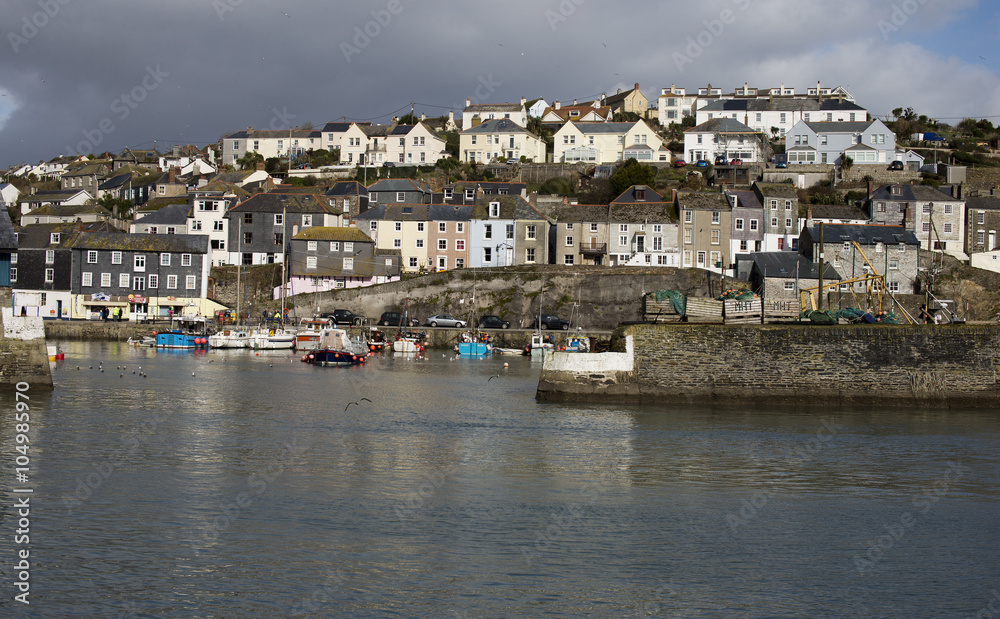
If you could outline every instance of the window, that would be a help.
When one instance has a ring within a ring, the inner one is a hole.
[[[490,202],[489,205],[489,217],[500,217],[500,202]]]
[[[532,240],[536,239],[536,225],[526,225],[526,240]]]
[[[186,289],[191,290],[196,288],[196,275],[189,275],[185,277],[186,283]]]
[[[252,224],[253,222],[253,214],[248,212],[244,214],[243,219],[243,223],[246,224]]]
[[[139,272],[145,272],[145,255],[138,254],[134,256],[134,271]]]
[[[758,229],[758,220],[754,219],[750,219],[752,220],[749,220],[749,227],[750,231],[757,231]]]
[[[492,262],[492,248],[486,247],[484,250],[483,257],[483,261],[487,263]]]
[[[274,233],[274,244],[277,246],[283,246],[283,236],[284,236],[283,232],[279,231]]]
[[[81,285],[85,287],[88,287],[92,286],[92,272],[82,272]],[[49,276],[49,272],[55,270],[51,269],[46,269],[46,282],[50,282]]]
[[[307,241],[307,251],[313,252],[317,251],[317,241]]]
[[[167,289],[177,289],[177,275],[167,275]]]
[[[663,237],[659,236],[655,236],[653,239],[653,251],[663,251]]]
[[[401,231],[402,227],[402,222],[397,221],[395,222],[394,223],[394,230],[397,231]]]
[[[564,265],[573,265],[575,260],[575,256],[572,254],[567,254],[565,255],[564,256]]]
[[[417,225],[417,231],[420,232],[424,232],[425,230],[425,226],[424,222],[418,222]]]
[[[415,247],[419,249],[424,247],[424,239],[416,239],[415,242]]]
[[[343,270],[353,270],[353,266],[354,258],[352,257],[345,257],[343,260]]]
[[[396,201],[399,202],[404,202],[405,200],[405,192],[396,192]]]
[[[747,251],[748,249],[748,242],[745,240],[741,240],[740,243],[739,248],[740,246],[740,251]]]
[[[130,278],[129,274],[125,273],[120,273],[119,276],[118,287],[123,288],[129,288]]]
[[[335,241],[329,243],[329,251],[332,252],[339,252],[340,250],[340,243]]]
[[[54,250],[46,250],[45,255],[45,264],[54,264],[55,254]]]
[[[445,233],[447,228],[447,226],[445,222],[439,222],[438,227],[438,231],[441,233]]]
[[[887,287],[890,292],[897,293],[900,291],[900,286],[898,281],[887,281]]]
[[[508,240],[512,240],[514,237],[515,229],[514,224],[507,224],[505,230],[505,238]]]
[[[683,266],[688,267],[692,266],[692,252],[689,250],[685,250],[683,253]]]
[[[535,248],[526,248],[525,259],[526,263],[535,263]]]
[[[784,222],[785,227],[787,228],[791,228],[792,224],[792,219],[790,218],[786,218]]]
[[[738,230],[743,230],[744,228],[744,220],[741,218],[737,218],[735,221],[735,229]]]
[[[706,252],[702,251],[698,251],[696,255],[696,263],[698,267],[704,267],[706,263]]]
[[[52,244],[56,244],[60,242],[60,233],[51,233],[50,236],[50,243]]]
[[[985,224],[985,213],[984,211],[980,211],[978,212],[977,213],[977,223],[980,224]]]
[[[898,253],[904,253],[906,249],[906,247],[905,243],[899,243],[897,249]]]
[[[565,237],[565,246],[570,247],[574,246],[574,237],[571,235]]]
[[[253,236],[252,232],[245,232],[243,235],[243,243],[246,245],[251,245],[253,242]]]
[[[274,225],[282,225],[283,223],[283,214],[275,214],[274,217]]]
[[[944,229],[944,233],[947,234],[951,234],[953,231],[953,224],[949,222],[947,222],[943,224]]]
[[[598,232],[598,224],[596,223],[591,223],[590,226],[590,231],[594,233]]]
[[[457,222],[456,225],[456,232],[459,233],[464,233],[464,222]]]
[[[464,251],[465,249],[465,245],[464,240],[455,240],[455,247],[456,251]]]
[[[98,252],[92,250],[87,252],[87,264],[96,264],[97,260]]]
[[[692,223],[693,219],[693,212],[688,210],[684,211],[684,222],[687,223]]]
[[[492,239],[492,226],[491,224],[488,224],[484,225],[484,239]]]
[[[620,236],[619,237],[619,246],[628,246],[629,244],[629,240],[627,235],[622,235]]]
[[[10,263],[13,264],[17,264],[18,256],[17,252],[12,252],[14,253],[11,253]]]
[[[370,230],[374,231],[377,230],[377,224],[378,222],[373,220],[373,221],[370,222]]]
[[[162,253],[160,256],[160,266],[171,266],[171,253]]]
[[[10,268],[10,281],[12,282],[16,282],[17,280],[17,269],[15,268]]]
[[[953,214],[954,205],[952,204],[945,204],[944,207],[944,213],[947,215]]]
[[[446,251],[447,250],[448,242],[446,239],[439,239],[438,242],[438,250],[442,251]]]
[[[711,244],[716,245],[720,244],[720,230],[711,230]]]
[[[891,270],[898,270],[899,266],[899,262],[898,259],[888,260],[888,268]]]
[[[689,228],[685,228],[683,234],[683,240],[684,244],[691,244],[693,241],[693,230]]]
[[[132,284],[132,289],[138,291],[145,290],[146,286],[146,278],[143,276],[134,276]]]
[[[930,223],[928,222],[923,222],[922,225],[922,232],[929,232],[930,230]]]
[[[776,228],[778,224],[778,220],[775,216],[770,219],[770,224],[772,228]]]
[[[931,205],[932,204],[928,203],[922,205],[922,213],[925,214],[930,214],[931,212]]]
[[[312,226],[312,222],[313,216],[310,214],[302,214],[302,227],[308,227]]]
[[[111,273],[101,273],[100,279],[100,283],[101,287],[107,288],[111,286]]]

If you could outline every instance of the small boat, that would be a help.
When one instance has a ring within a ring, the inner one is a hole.
[[[343,329],[329,327],[322,330],[316,348],[308,351],[302,358],[303,362],[322,366],[345,365],[362,365],[369,353],[359,342],[353,341]]]
[[[493,347],[492,350],[493,354],[508,355],[523,355],[525,350],[515,348]]]
[[[377,328],[375,327],[370,327],[366,334],[366,344],[370,352],[382,352],[388,344],[385,338],[385,333]]]
[[[127,340],[127,344],[139,347],[152,347],[156,346],[156,338],[152,336],[144,336],[140,338],[133,338],[131,337]]]
[[[570,337],[566,345],[562,350],[566,352],[590,352],[590,342],[589,337],[579,335],[575,335]]]
[[[423,352],[426,345],[426,338],[425,334],[412,331],[400,331],[397,335],[392,345],[394,352],[405,353],[410,353]]]
[[[171,329],[164,332],[155,333],[157,347],[161,348],[191,350],[208,348],[208,323],[205,317],[188,315],[174,316],[171,320]]]
[[[531,343],[525,347],[523,354],[528,355],[542,355],[545,349],[554,350],[555,346],[552,342],[546,341],[544,336],[539,332],[534,332],[531,337]]]
[[[61,361],[65,359],[64,353],[58,350],[57,346],[54,344],[48,344],[47,347],[48,360],[51,362],[57,361]]]
[[[251,339],[249,330],[235,328],[233,329],[226,329],[209,336],[209,347],[215,349],[240,349],[250,347]]]
[[[284,329],[280,327],[276,328],[261,327],[251,332],[251,347],[255,350],[289,350],[294,348],[295,344],[295,333]]]
[[[488,335],[485,333],[472,333],[468,332],[462,334],[460,341],[455,345],[455,350],[460,356],[475,357],[486,356],[492,354],[492,346],[488,341]]]

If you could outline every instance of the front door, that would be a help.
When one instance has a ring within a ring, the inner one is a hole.
[[[645,237],[640,235],[636,237],[636,253],[644,253],[645,249],[644,245]]]
[[[62,319],[62,302],[61,300],[57,300],[57,304],[56,317],[58,319]]]

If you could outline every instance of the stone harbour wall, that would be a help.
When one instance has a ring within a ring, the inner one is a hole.
[[[10,307],[11,297],[10,289],[1,289],[0,294],[0,319],[3,335],[0,339],[0,391],[14,391],[18,383],[27,383],[30,389],[52,389],[53,385],[41,318],[14,316]]]
[[[541,400],[595,399],[655,403],[806,403],[823,406],[866,405],[945,407],[986,407],[1000,405],[1000,325],[837,326],[799,325],[748,326],[734,325],[633,325],[620,328],[612,347],[617,351],[630,336],[634,350],[634,372],[618,374],[612,386],[601,379],[591,381],[591,390],[584,394],[578,385],[589,371],[552,371],[547,354],[536,395]],[[555,358],[568,353],[552,353]]]

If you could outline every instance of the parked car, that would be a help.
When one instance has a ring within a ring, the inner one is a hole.
[[[432,327],[446,327],[463,328],[467,327],[467,322],[456,318],[447,314],[436,314],[427,318],[425,325]]]
[[[534,329],[540,329],[544,330],[548,329],[559,330],[557,329],[568,330],[570,325],[569,321],[560,319],[558,316],[549,314],[543,314],[539,317],[535,317],[533,325]]]
[[[685,167],[687,164],[685,160],[681,159],[678,159],[673,162],[673,167]]]
[[[359,324],[364,320],[363,316],[357,315],[346,309],[337,309],[332,312],[324,313],[320,314],[320,317],[325,319],[332,320],[337,325],[352,325]]]
[[[787,168],[787,163],[785,162],[779,162],[776,164],[776,168],[783,169]]]
[[[389,161],[387,161],[382,164],[382,167],[388,168],[392,167],[395,167],[396,163]]]
[[[727,157],[724,155],[717,155],[715,159],[715,165],[726,165],[727,163]]]
[[[505,329],[509,329],[511,324],[500,317],[496,315],[485,315],[479,318],[478,325],[480,328]]]
[[[378,322],[378,326],[419,326],[419,321],[411,318],[407,315],[404,319],[404,315],[401,312],[389,311],[382,314]]]
[[[903,162],[899,160],[892,161],[888,169],[891,170],[904,170],[904,166]]]
[[[735,166],[739,166],[743,164],[743,160],[736,158],[730,161],[730,165]]]
[[[698,160],[695,165],[697,167],[708,167],[710,163],[706,160],[702,159],[703,160]]]

